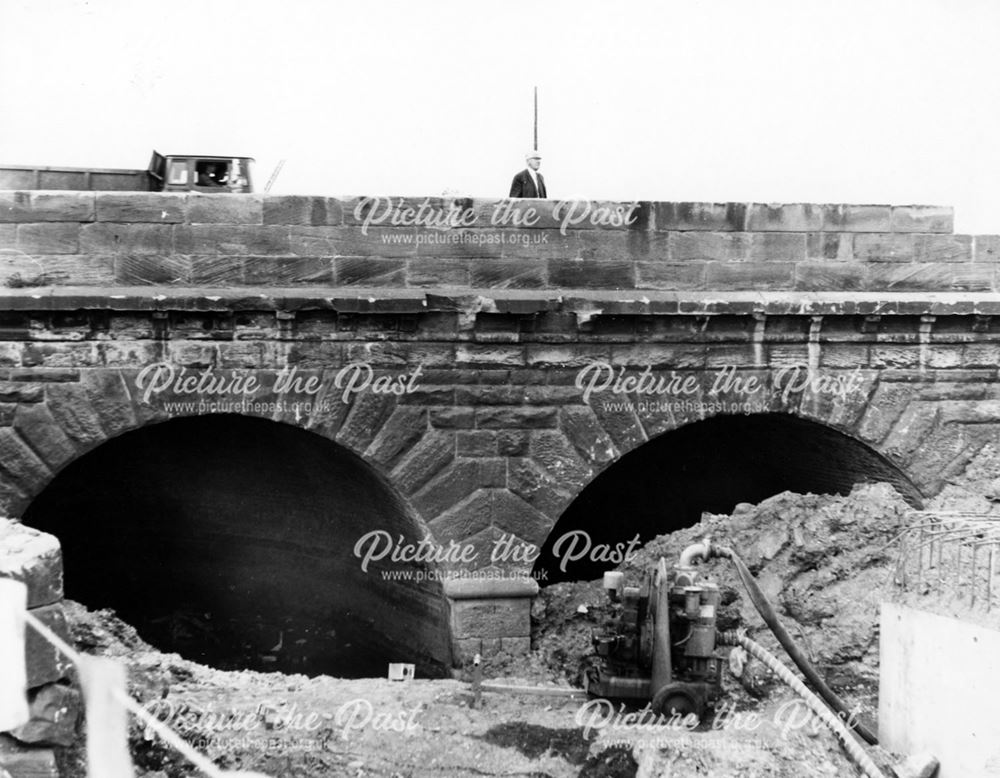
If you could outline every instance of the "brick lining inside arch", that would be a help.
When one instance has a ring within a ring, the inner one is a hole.
[[[555,539],[572,530],[586,530],[594,543],[618,543],[638,536],[644,541],[697,523],[702,512],[729,513],[738,502],[757,502],[783,491],[847,494],[856,483],[885,481],[893,484],[909,503],[919,507],[923,498],[906,474],[868,446],[828,426],[786,414],[762,414],[742,416],[717,416],[672,430],[628,453],[588,485],[561,516],[543,546],[534,571],[548,570],[542,581],[587,580],[599,577],[607,565],[582,561],[568,564],[566,572],[560,571],[550,552]]]
[[[67,596],[91,607],[112,607],[158,647],[218,666],[343,675],[382,675],[388,661],[414,661],[428,674],[440,673],[450,662],[447,611],[439,584],[385,581],[374,567],[364,574],[352,550],[359,537],[374,528],[416,539],[423,536],[404,506],[370,466],[342,447],[311,433],[278,423],[233,414],[176,419],[125,433],[69,464],[29,506],[23,521],[58,536],[64,548]],[[426,569],[400,563],[398,569]]]

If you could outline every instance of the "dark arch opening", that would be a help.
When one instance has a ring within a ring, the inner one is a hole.
[[[416,539],[423,536],[392,488],[363,460],[340,445],[300,428],[261,419],[228,414],[176,419],[128,432],[107,442],[67,466],[29,506],[23,521],[58,537],[63,547],[67,596],[93,608],[112,608],[154,646],[217,667],[353,676],[384,675],[387,662],[414,662],[422,674],[440,675],[451,665],[446,603],[432,570],[421,564],[396,565],[410,580],[388,580],[375,570],[364,573],[353,549],[359,538],[375,529]]]
[[[665,433],[623,456],[589,484],[561,516],[542,547],[533,571],[540,582],[553,583],[568,580],[590,580],[600,576],[609,565],[584,559],[567,563],[562,571],[552,549],[559,536],[578,529],[588,533],[594,545],[626,542],[637,535],[642,542],[696,524],[703,512],[729,513],[741,502],[756,503],[783,491],[846,494],[858,483],[888,482],[893,485],[912,506],[921,507],[923,497],[903,471],[865,444],[823,424],[784,414],[721,415],[693,423]]]

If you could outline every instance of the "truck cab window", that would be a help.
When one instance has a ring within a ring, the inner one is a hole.
[[[229,172],[230,166],[228,162],[213,160],[198,160],[195,165],[196,177],[196,184],[200,187],[220,187],[228,185],[229,181]]]
[[[170,160],[168,164],[167,179],[167,183],[171,185],[186,185],[188,182],[188,168],[186,160]]]

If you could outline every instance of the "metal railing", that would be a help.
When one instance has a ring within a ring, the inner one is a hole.
[[[997,570],[1000,565],[1000,514],[933,511],[911,511],[906,515],[910,525],[898,536],[899,548],[895,579],[904,590],[948,595],[972,608],[980,608],[988,612],[999,605],[1000,587],[996,583]]]

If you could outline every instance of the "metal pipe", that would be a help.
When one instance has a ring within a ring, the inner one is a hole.
[[[679,561],[679,567],[691,567],[694,560],[699,559],[705,560],[711,555],[711,545],[710,538],[706,537],[703,542],[690,545],[682,551]]]

